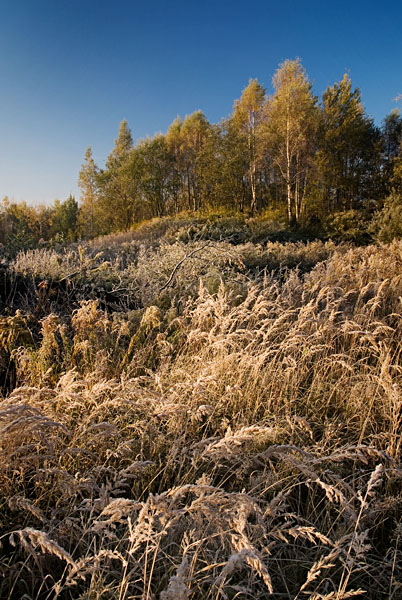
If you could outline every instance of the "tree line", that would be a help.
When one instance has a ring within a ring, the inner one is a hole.
[[[127,229],[145,219],[176,214],[184,210],[195,212],[221,210],[237,211],[252,216],[262,213],[286,220],[289,228],[302,228],[319,234],[337,226],[341,229],[377,221],[377,229],[394,226],[393,215],[397,215],[402,198],[402,118],[397,109],[390,113],[379,128],[365,112],[359,88],[353,88],[348,74],[325,91],[320,102],[314,94],[306,72],[299,60],[285,60],[273,77],[273,94],[268,96],[263,86],[252,78],[234,105],[232,114],[217,124],[211,124],[201,111],[174,120],[166,133],[141,140],[135,146],[127,121],[121,121],[117,139],[104,167],[100,168],[94,161],[91,147],[87,149],[79,175],[80,205],[72,197],[49,208],[30,208],[25,205],[3,204],[1,234],[3,243],[11,233],[19,235],[28,229],[33,237],[47,239],[57,235],[65,239],[87,238]]]

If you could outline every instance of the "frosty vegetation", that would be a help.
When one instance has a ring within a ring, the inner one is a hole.
[[[161,219],[137,231],[97,239],[83,246],[28,250],[1,266],[0,362],[3,397],[0,404],[0,597],[49,600],[144,599],[177,600],[272,598],[327,600],[357,598],[398,600],[402,592],[401,460],[402,312],[402,243],[353,247],[326,242],[261,242],[257,230],[234,242],[229,222],[213,235],[195,223]]]

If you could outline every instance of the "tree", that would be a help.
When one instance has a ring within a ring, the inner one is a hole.
[[[330,212],[360,209],[370,197],[377,195],[377,188],[379,184],[381,141],[380,135],[372,120],[365,115],[359,88],[352,90],[350,78],[345,74],[342,80],[327,89],[323,96],[323,102],[322,123],[320,135],[320,147],[317,156],[318,181],[322,197],[326,210]]]
[[[106,164],[106,169],[111,170],[118,169],[126,160],[130,152],[134,146],[132,136],[126,120],[122,120],[119,127],[118,137],[115,141],[114,147],[108,157]]]
[[[234,129],[238,135],[238,145],[244,148],[247,166],[246,177],[249,183],[251,194],[251,198],[250,209],[252,214],[257,208],[257,165],[260,152],[260,147],[258,133],[264,114],[263,110],[265,99],[265,89],[259,84],[257,79],[250,79],[248,85],[243,91],[240,100],[235,100],[232,120]]]
[[[402,239],[402,222],[401,218],[402,206],[402,138],[397,145],[399,134],[392,138],[390,143],[385,145],[385,154],[389,153],[389,164],[385,163],[385,171],[387,166],[389,167],[388,173],[389,177],[387,188],[390,192],[385,200],[381,210],[375,214],[372,223],[372,228],[376,235],[378,241],[388,243],[395,239]],[[399,119],[395,118],[391,130],[394,134],[398,129]],[[391,113],[395,117],[399,116],[395,113]]]
[[[182,205],[191,210],[196,211],[200,209],[205,199],[205,188],[203,178],[205,174],[204,170],[205,162],[205,152],[207,148],[207,143],[209,138],[212,134],[212,128],[202,111],[197,111],[185,117],[183,122],[179,117],[173,122],[168,131],[166,137],[168,147],[175,157],[175,163],[177,172],[180,182],[180,194]]]
[[[100,192],[99,203],[102,215],[103,225],[103,229],[105,233],[113,230],[127,230],[133,224],[135,215],[137,194],[137,183],[133,177],[131,166],[131,154],[135,151],[131,134],[126,121],[124,119],[120,124],[118,137],[115,141],[115,145],[106,162],[106,169],[99,174],[98,181]]]
[[[187,204],[189,209],[195,211],[200,210],[202,203],[202,189],[203,185],[202,176],[202,154],[206,144],[210,131],[211,126],[202,111],[196,111],[190,115],[186,116],[181,127],[181,154],[187,199]]]
[[[26,249],[34,246],[38,240],[37,214],[35,208],[28,206],[24,201],[19,203],[11,202],[6,196],[3,201],[3,228],[3,239],[8,251],[12,254],[19,250]]]
[[[174,210],[175,214],[182,208],[181,201],[183,196],[184,180],[184,168],[182,164],[181,137],[182,119],[178,116],[169,127],[165,137],[168,149],[174,159],[173,172],[174,170],[174,179],[177,185],[172,189],[173,197],[172,195]]]
[[[58,200],[54,202],[52,214],[52,225],[51,232],[53,237],[62,241],[72,241],[76,239],[78,210],[78,204],[73,196],[71,194],[63,203]]]
[[[318,115],[317,100],[313,95],[306,73],[299,60],[286,60],[279,68],[273,78],[274,94],[269,100],[267,106],[267,119],[265,140],[268,151],[272,157],[273,163],[278,170],[286,189],[287,210],[289,223],[298,223],[305,209],[305,204],[310,177],[314,162],[314,157],[316,145],[316,133],[318,125]]]
[[[384,146],[383,159],[383,173],[384,187],[388,192],[391,190],[392,184],[395,185],[394,177],[399,175],[395,171],[398,167],[400,160],[398,157],[402,141],[402,118],[397,109],[395,109],[384,119],[382,133]]]
[[[173,206],[177,185],[174,168],[174,156],[168,147],[165,136],[160,134],[151,139],[145,139],[140,142],[136,150],[132,155],[133,161],[133,170],[138,181],[139,193],[141,197],[145,217],[163,216],[167,212],[170,201]]]
[[[402,139],[399,146],[399,151],[397,155],[393,158],[393,169],[392,176],[390,181],[393,191],[397,193],[402,196]]]
[[[402,223],[401,219],[402,205],[402,193],[399,193],[395,190],[393,190],[384,203],[383,209],[376,214],[373,220],[373,227],[376,232],[377,240],[386,243],[392,242],[393,239],[402,239]]]
[[[402,139],[402,117],[400,114],[398,109],[394,109],[390,114],[385,117],[383,124],[384,152],[385,159],[390,160],[396,157],[398,153]]]
[[[35,208],[35,233],[37,241],[45,241],[50,239],[51,233],[51,229],[52,213],[53,211],[51,206],[39,205]]]
[[[99,170],[93,159],[91,147],[88,147],[85,154],[84,161],[81,167],[79,174],[78,184],[81,189],[81,204],[79,214],[79,221],[80,229],[83,234],[92,238],[100,232],[98,224],[96,222],[96,215],[98,199],[98,186]]]

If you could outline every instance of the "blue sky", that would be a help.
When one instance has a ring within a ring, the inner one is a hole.
[[[165,130],[174,118],[201,109],[212,123],[231,113],[233,103],[251,77],[257,77],[270,93],[272,76],[283,59],[300,57],[318,96],[348,71],[354,85],[361,89],[366,110],[378,123],[397,105],[393,99],[402,92],[402,2],[337,0],[329,3],[316,0],[273,2],[269,0],[220,0],[199,2],[176,0],[125,1],[121,0],[0,0],[0,199],[6,195],[17,201],[25,200],[28,204],[51,203],[57,198],[64,200],[71,192],[78,197],[77,177],[86,147],[91,144],[95,159],[101,167],[112,147],[121,119],[127,119],[135,140]]]

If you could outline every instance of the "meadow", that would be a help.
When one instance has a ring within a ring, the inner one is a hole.
[[[200,220],[157,219],[129,233],[110,235],[85,244],[23,251],[1,264],[0,366],[2,389],[0,408],[0,598],[32,600],[202,600],[285,599],[336,600],[355,598],[399,600],[402,596],[402,436],[402,241],[361,247],[329,242],[276,239],[257,225],[246,231],[229,218],[210,228]]]

